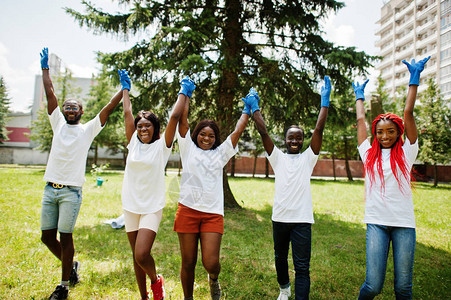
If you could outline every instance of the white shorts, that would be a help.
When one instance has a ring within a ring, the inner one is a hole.
[[[130,232],[137,231],[140,229],[145,228],[153,231],[157,234],[159,226],[162,218],[162,209],[161,209],[155,213],[143,214],[139,214],[133,213],[129,211],[124,210],[124,214],[125,228],[126,232]]]

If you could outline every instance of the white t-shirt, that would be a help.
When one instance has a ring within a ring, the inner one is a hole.
[[[82,186],[85,181],[86,160],[92,141],[103,128],[100,121],[99,115],[85,124],[81,124],[71,125],[67,123],[58,106],[52,113],[49,118],[53,132],[52,144],[46,169],[43,180],[65,185],[78,186]]]
[[[394,175],[391,169],[390,160],[390,153],[391,149],[382,149],[382,166],[385,183],[385,190],[381,190],[381,181],[377,172],[377,162],[374,166],[375,181],[371,187],[369,178],[365,178],[366,200],[364,223],[374,224],[397,227],[415,228],[415,221],[412,194],[410,184],[410,176],[408,181],[402,174],[398,166],[398,172],[404,191],[402,192]],[[412,145],[407,137],[402,148],[404,152],[407,165],[407,169],[409,173],[418,154],[418,140]],[[369,141],[365,140],[358,148],[362,161],[365,161],[367,154],[367,150],[371,148]]]
[[[165,206],[165,167],[171,153],[171,148],[167,148],[164,137],[159,139],[150,144],[145,144],[140,141],[137,136],[137,132],[135,131],[127,147],[129,151],[127,158],[125,171],[123,181],[122,193],[121,200],[122,198],[123,209],[138,214],[142,214],[153,213],[161,209]]]
[[[238,152],[238,147],[233,148],[230,136],[218,147],[212,150],[203,150],[195,145],[190,136],[190,131],[188,131],[183,139],[177,131],[177,133],[183,169],[180,188],[180,195],[179,202],[184,205],[193,209],[204,212],[224,215],[223,175],[223,168],[232,157]]]
[[[290,154],[284,153],[274,145],[271,155],[266,154],[275,174],[275,192],[272,217],[272,221],[290,223],[314,223],[310,181],[311,175],[318,159],[318,155],[314,154],[309,146],[303,153],[297,154]]]

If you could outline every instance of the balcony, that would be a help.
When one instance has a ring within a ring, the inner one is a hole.
[[[392,18],[385,18],[384,22],[382,23],[381,23],[381,27],[376,31],[376,35],[380,35],[385,31],[389,29],[393,26],[393,22]],[[378,21],[380,22],[382,21]]]
[[[417,43],[416,48],[423,48],[437,43],[438,38],[436,33],[430,35],[425,38],[420,39],[422,40],[417,40]]]
[[[412,45],[401,51],[397,53],[395,53],[395,58],[396,62],[397,60],[401,61],[404,59],[406,59],[413,58],[415,54],[414,52],[413,43]]]
[[[436,79],[438,78],[436,77],[437,71],[436,64],[429,64],[430,61],[429,60],[425,67],[424,71],[422,71],[421,77],[424,78],[430,77],[430,76],[435,78]]]
[[[382,69],[388,66],[391,66],[392,64],[392,57],[390,56],[388,57],[384,57],[384,59],[377,64],[376,68],[378,69]]]
[[[402,37],[397,39],[395,39],[395,43],[394,43],[396,48],[400,48],[408,43],[413,41],[413,34],[407,34]]]
[[[395,21],[400,20],[407,14],[410,12],[413,12],[414,5],[413,1],[403,9],[395,14]]]
[[[409,77],[407,76],[399,79],[395,79],[394,84],[396,88],[398,87],[405,86],[403,87],[408,87],[409,79]],[[406,71],[407,72],[408,72],[407,68]]]
[[[381,56],[386,57],[386,56],[391,54],[393,50],[393,45],[391,45],[386,47],[382,49],[381,48],[378,55]]]
[[[393,35],[391,34],[387,34],[386,36],[382,37],[380,37],[382,38],[375,43],[378,43],[380,45],[385,44],[387,42],[392,40],[393,39]]]
[[[405,20],[405,22],[396,26],[395,29],[395,33],[397,34],[401,34],[407,30],[408,31],[414,30],[413,29],[413,25],[414,21],[413,17],[410,18]]]
[[[433,2],[429,2],[427,5],[427,7],[423,7],[427,4],[421,4],[417,3],[417,6],[421,6],[422,8],[422,9],[417,11],[417,18],[420,19],[425,15],[429,14],[435,11],[438,12],[438,8],[436,3],[435,1]]]
[[[436,28],[437,24],[437,17],[420,26],[417,26],[416,31],[417,34],[423,34],[429,30],[433,28]]]

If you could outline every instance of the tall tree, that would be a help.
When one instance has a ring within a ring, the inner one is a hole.
[[[36,120],[32,122],[32,125],[30,139],[38,143],[38,147],[35,148],[43,152],[49,152],[51,148],[53,133],[50,123],[47,110],[47,103],[38,111],[38,116]],[[73,98],[77,98],[81,92],[81,88],[75,85],[72,78],[72,72],[66,68],[63,72],[53,77],[53,84],[60,108],[66,99]]]
[[[8,94],[6,85],[2,76],[0,76],[0,144],[4,142],[1,141],[5,141],[8,139],[7,134],[8,136],[8,132],[6,128],[7,116],[8,116],[10,100]]]
[[[180,72],[190,75],[196,82],[197,88],[191,103],[190,114],[191,125],[203,118],[214,118],[219,122],[222,140],[231,132],[242,109],[237,109],[240,96],[245,95],[251,86],[255,86],[267,104],[267,116],[277,121],[279,128],[285,128],[287,124],[298,123],[303,120],[311,120],[311,115],[317,115],[320,101],[315,85],[327,74],[335,81],[335,90],[350,86],[353,72],[363,74],[369,66],[372,58],[364,53],[356,51],[354,47],[340,47],[323,39],[319,21],[329,13],[340,9],[345,4],[332,0],[293,1],[251,0],[169,0],[161,1],[117,0],[126,12],[113,14],[105,12],[86,1],[82,1],[86,9],[86,14],[65,8],[81,25],[92,29],[97,33],[116,34],[125,38],[141,32],[150,37],[137,43],[130,49],[123,52],[99,55],[99,61],[112,69],[127,68],[141,93],[138,98],[146,104],[149,98],[151,107],[171,107],[176,98]],[[238,206],[229,188],[225,177],[225,206]]]
[[[451,104],[449,99],[445,101],[441,97],[437,86],[431,77],[427,82],[428,88],[420,95],[419,99],[421,104],[416,107],[416,111],[419,134],[420,149],[418,159],[426,163],[434,166],[434,186],[437,186],[438,181],[437,172],[437,164],[444,164],[449,163],[451,155],[451,120],[450,122],[451,113],[450,106]]]

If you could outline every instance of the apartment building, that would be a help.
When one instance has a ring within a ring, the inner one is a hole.
[[[412,58],[419,59],[429,56],[431,57],[422,73],[419,91],[423,91],[427,87],[423,84],[427,78],[433,77],[440,88],[443,99],[447,100],[451,99],[451,0],[391,0],[386,2],[381,9],[380,28],[376,34],[379,38],[375,45],[380,48],[379,56],[383,57],[376,67],[386,82],[386,86],[391,96],[394,96],[398,87],[408,86],[409,74],[402,60],[406,60],[410,62]]]

